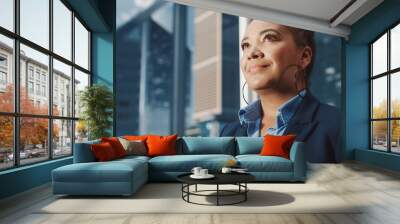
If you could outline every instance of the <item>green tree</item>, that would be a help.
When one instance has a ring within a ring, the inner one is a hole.
[[[80,106],[82,109],[82,118],[87,126],[88,130],[89,139],[96,139],[101,137],[110,136],[108,130],[112,124],[112,116],[114,104],[113,95],[109,88],[104,85],[100,84],[96,84],[85,88],[80,94]]]

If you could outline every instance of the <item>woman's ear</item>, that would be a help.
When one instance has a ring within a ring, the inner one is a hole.
[[[302,69],[304,69],[311,63],[313,55],[312,56],[312,51],[310,47],[308,46],[307,46],[303,48],[301,54],[300,63],[300,67],[301,65]]]

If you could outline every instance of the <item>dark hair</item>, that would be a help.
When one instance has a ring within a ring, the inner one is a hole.
[[[296,45],[299,47],[304,47],[309,46],[311,49],[312,54],[312,58],[309,65],[305,68],[305,78],[307,82],[308,83],[312,70],[314,62],[315,54],[316,54],[314,36],[314,32],[312,31],[297,28],[283,25],[284,26],[288,28],[292,34],[294,40]],[[248,24],[250,24],[253,20],[254,19],[249,19],[247,23]]]

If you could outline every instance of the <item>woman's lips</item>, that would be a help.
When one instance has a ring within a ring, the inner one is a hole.
[[[253,73],[258,72],[265,69],[269,67],[269,64],[262,64],[260,65],[252,65],[250,66],[248,71],[250,72],[248,73]]]

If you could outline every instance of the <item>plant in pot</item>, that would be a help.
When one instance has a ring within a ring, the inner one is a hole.
[[[113,94],[110,89],[106,86],[102,84],[96,84],[87,87],[82,91],[80,92],[79,105],[81,109],[81,117],[82,121],[79,121],[79,127],[84,126],[86,127],[88,136],[89,140],[97,139],[102,137],[106,137],[110,136],[109,130],[112,125],[112,117],[114,105]]]

